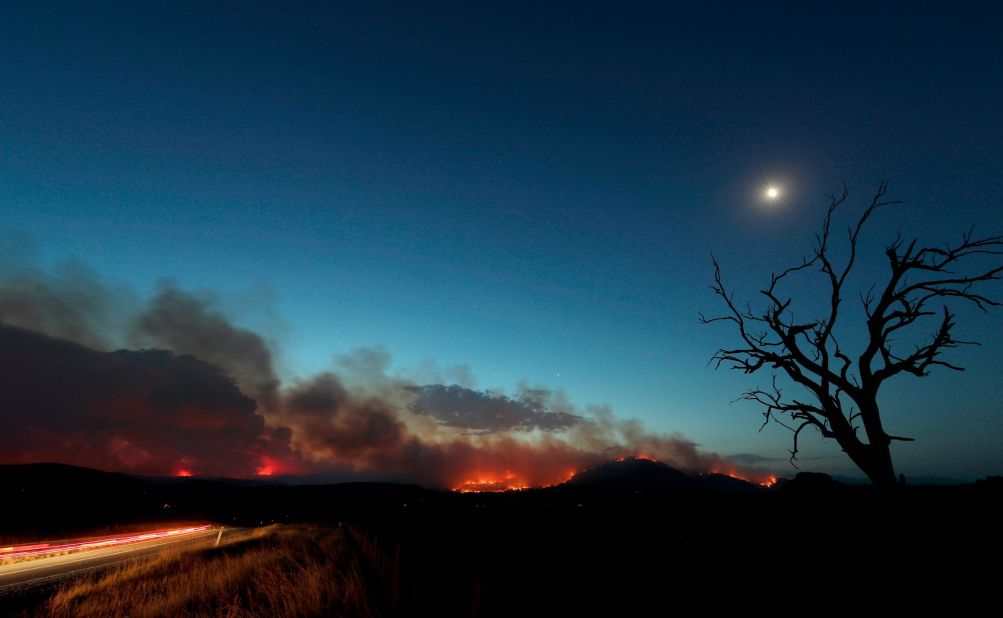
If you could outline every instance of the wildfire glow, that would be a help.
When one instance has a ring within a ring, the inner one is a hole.
[[[461,493],[475,493],[492,492],[515,491],[530,489],[527,484],[519,480],[513,472],[507,470],[504,475],[499,477],[488,475],[479,475],[475,480],[467,480],[454,487],[454,491]]]
[[[620,462],[625,461],[629,459],[636,459],[650,461],[655,462],[659,460],[647,454],[639,453],[639,454],[628,456],[621,456],[616,458],[615,461]]]
[[[177,471],[176,476],[179,477],[190,477],[192,476],[192,472],[190,470],[186,469],[181,469]]]
[[[722,474],[726,476],[750,483],[758,484],[758,485],[769,488],[775,485],[777,481],[777,477],[774,475],[770,475],[758,478],[753,478],[740,474],[733,470],[725,470],[711,469],[710,474]]]
[[[535,487],[552,487],[568,481],[575,477],[580,471],[576,469],[567,469],[563,476],[549,475],[548,479],[541,482],[531,483],[526,481],[526,477],[533,478],[533,475],[520,475],[508,470],[503,474],[478,473],[454,486],[452,490],[461,493],[482,493],[526,490]],[[633,459],[639,459],[649,461],[657,461],[655,457],[642,453],[619,457],[614,460],[620,462]]]
[[[515,491],[528,489],[528,486],[510,483],[509,481],[502,479],[498,480],[482,479],[466,481],[457,486],[454,490],[460,493],[475,493],[492,492]]]

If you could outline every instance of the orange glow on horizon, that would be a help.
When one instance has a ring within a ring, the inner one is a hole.
[[[179,469],[175,475],[175,476],[180,477],[190,477],[192,476],[192,472],[190,470],[186,469]]]
[[[503,475],[491,473],[478,473],[455,485],[452,490],[459,493],[479,493],[513,491],[518,491],[534,488],[553,487],[569,481],[582,471],[574,468],[566,470],[563,476],[551,476],[547,481],[534,484],[525,481],[525,476],[519,475],[507,469]],[[632,459],[636,459],[657,462],[656,458],[644,453],[617,457],[614,461],[621,462]]]
[[[568,468],[562,473],[548,474],[541,478],[541,474],[529,474],[506,469],[504,473],[496,472],[475,472],[453,486],[451,490],[460,493],[481,493],[515,491],[537,488],[553,487],[568,482],[582,471]],[[715,467],[702,474],[718,474],[767,488],[775,486],[778,480],[775,475],[767,473],[748,472],[729,467],[725,469]],[[610,461],[621,462],[636,460],[659,462],[656,458],[646,453],[618,456]]]
[[[476,493],[493,492],[516,491],[525,490],[531,488],[527,485],[512,483],[505,479],[497,480],[483,479],[465,481],[453,489],[460,493]]]
[[[286,463],[268,456],[261,456],[258,467],[256,469],[255,474],[260,477],[268,477],[279,474],[284,474],[297,473],[289,468]]]
[[[623,462],[632,459],[650,461],[655,462],[659,461],[657,459],[649,455],[642,453],[637,453],[639,454],[624,456],[620,456],[615,459],[616,462]]]
[[[515,474],[510,470],[506,470],[505,474],[500,477],[482,474],[478,475],[474,479],[466,480],[454,487],[453,490],[460,493],[476,493],[493,492],[516,491],[524,490],[530,488],[528,484],[519,480]]]

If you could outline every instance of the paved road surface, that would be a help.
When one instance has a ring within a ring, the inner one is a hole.
[[[220,533],[220,527],[206,528],[192,529],[168,535],[160,535],[148,540],[131,540],[124,544],[105,544],[63,555],[47,557],[11,564],[0,565],[0,597],[55,583],[59,581],[102,570],[130,561],[154,555],[166,549],[214,544]],[[244,528],[225,528],[221,537],[226,538],[246,532]]]

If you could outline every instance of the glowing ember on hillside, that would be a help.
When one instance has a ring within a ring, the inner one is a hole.
[[[511,471],[507,471],[501,478],[494,478],[490,476],[480,476],[475,480],[468,480],[463,482],[454,488],[454,491],[461,493],[472,493],[495,492],[524,490],[530,487],[518,479]]]
[[[462,493],[472,493],[495,492],[524,490],[529,488],[528,486],[513,484],[505,480],[480,480],[464,482],[453,490]]]
[[[633,459],[657,462],[657,459],[649,455],[642,453],[637,454],[629,456],[621,456],[616,458],[615,461],[620,462]]]
[[[774,475],[765,475],[757,478],[753,478],[740,474],[733,470],[722,471],[717,469],[711,469],[710,474],[722,474],[729,477],[750,483],[757,484],[761,486],[769,488],[775,485],[777,481],[777,477]]]
[[[575,478],[581,471],[604,465],[601,460],[579,469],[568,468],[563,473],[556,471],[542,473],[524,470],[517,472],[506,470],[503,474],[496,472],[479,472],[471,474],[464,480],[453,485],[452,490],[459,493],[480,493],[514,491],[536,488],[545,488],[560,485]],[[730,467],[711,467],[707,472],[699,472],[691,469],[686,473],[700,475],[722,475],[767,488],[773,487],[777,482],[777,477],[771,474],[744,470],[742,472]],[[646,453],[641,452],[636,454],[620,456],[606,462],[607,464],[640,461],[660,463],[659,459]]]

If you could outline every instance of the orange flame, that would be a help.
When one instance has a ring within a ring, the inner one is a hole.
[[[475,493],[492,492],[515,491],[529,489],[529,486],[524,482],[518,479],[516,475],[510,470],[506,470],[505,474],[499,478],[491,475],[478,475],[476,479],[466,480],[454,487],[454,491],[461,493]]]
[[[526,478],[533,478],[532,475],[517,474],[507,469],[503,475],[495,473],[477,473],[457,484],[453,487],[453,491],[461,493],[474,493],[497,492],[525,490],[534,487],[552,487],[573,479],[581,470],[575,469],[567,469],[563,476],[549,475],[543,479],[538,479],[536,483],[527,482]],[[653,457],[643,453],[615,458],[619,462],[629,459],[641,459],[649,461],[658,461]]]
[[[620,456],[615,459],[616,462],[621,462],[625,461],[629,459],[636,459],[657,462],[657,459],[649,455],[643,453],[639,453],[634,455]]]
[[[489,471],[478,471],[466,475],[452,485],[452,490],[459,493],[478,493],[516,491],[537,487],[552,487],[568,481],[575,477],[581,470],[574,468],[566,468],[563,473],[556,471],[550,474],[543,475],[523,469],[517,472],[506,470],[502,473],[497,469]],[[768,488],[777,484],[777,476],[767,473],[759,473],[748,470],[739,471],[732,466],[725,467],[712,467],[706,474],[719,474]],[[644,452],[615,457],[614,461],[621,462],[632,460],[642,460],[658,463],[658,459]]]
[[[261,464],[255,473],[259,476],[271,476],[276,473],[276,464],[271,460],[267,458],[263,458]]]

